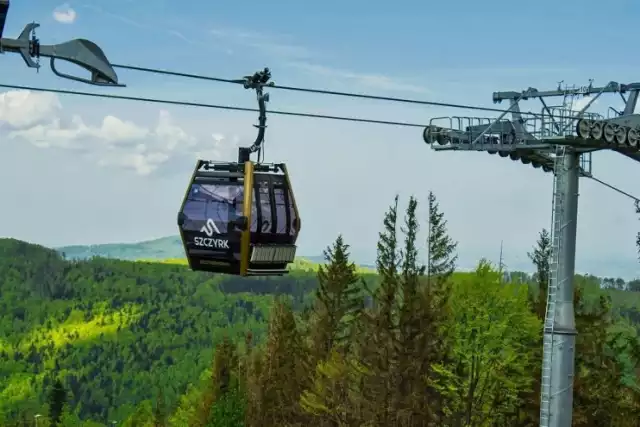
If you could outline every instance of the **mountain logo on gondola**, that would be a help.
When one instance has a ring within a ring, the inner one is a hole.
[[[211,218],[208,218],[205,225],[199,231],[203,232],[209,237],[213,236],[215,232],[215,234],[221,234],[221,233],[215,223]]]

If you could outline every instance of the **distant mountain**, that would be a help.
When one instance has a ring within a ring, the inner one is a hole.
[[[183,258],[184,252],[179,236],[170,236],[153,240],[136,243],[124,243],[104,244],[67,246],[55,248],[58,252],[63,253],[69,259],[86,259],[95,256],[125,260],[154,259]]]
[[[67,246],[55,248],[58,252],[63,253],[67,259],[86,259],[95,256],[124,260],[157,259],[184,258],[184,250],[179,236],[169,236],[153,240],[136,243],[125,243],[82,245]],[[299,257],[315,263],[325,263],[324,256],[313,256],[303,256]]]

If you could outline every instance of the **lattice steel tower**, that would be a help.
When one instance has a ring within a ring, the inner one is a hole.
[[[573,387],[576,331],[573,301],[579,176],[591,177],[591,152],[609,148],[640,162],[640,117],[634,114],[640,88],[640,83],[622,84],[611,82],[603,87],[593,87],[592,83],[582,87],[562,87],[562,81],[556,90],[542,92],[532,88],[519,92],[498,92],[493,94],[493,102],[509,101],[511,106],[496,118],[460,117],[443,117],[431,119],[429,127],[425,128],[423,138],[435,150],[483,151],[539,168],[554,174],[551,235],[552,241],[552,252],[543,335],[543,352],[540,405],[540,427],[571,427],[572,419]],[[602,93],[619,93],[625,104],[625,110],[619,111],[609,108],[614,114],[605,119],[602,115],[585,112]],[[542,108],[539,114],[525,116],[520,110],[519,102],[535,98],[541,100]],[[574,110],[574,99],[580,96],[591,96],[590,101],[579,111]],[[544,98],[563,97],[562,106],[548,106]],[[510,111],[511,119],[504,118]]]

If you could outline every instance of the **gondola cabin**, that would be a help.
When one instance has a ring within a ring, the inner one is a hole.
[[[197,164],[178,215],[178,227],[191,270],[246,276],[282,275],[287,273],[287,265],[293,262],[296,254],[296,242],[300,229],[301,222],[285,164],[256,164],[250,161],[243,163],[222,163],[199,160]]]

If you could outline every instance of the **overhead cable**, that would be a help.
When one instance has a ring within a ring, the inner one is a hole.
[[[503,113],[504,109],[449,103],[384,96],[343,92],[291,86],[287,86],[275,84],[269,88],[293,91],[346,97],[403,103],[463,109],[496,112]],[[235,79],[230,79],[194,74],[129,65],[121,64],[110,64],[115,68],[124,69],[134,71],[165,75],[225,83],[242,84],[242,81]],[[521,115],[540,116],[540,113],[528,112],[521,112]]]
[[[62,94],[83,96],[144,102],[197,107],[248,112],[259,112],[259,110],[254,108],[191,102],[141,97],[105,94],[58,89],[45,88],[30,86],[18,85],[0,84],[2,88],[25,90]],[[414,123],[389,121],[352,117],[326,115],[288,111],[270,110],[269,113],[281,115],[344,121],[386,125],[408,127],[416,127],[423,128],[428,125]],[[632,199],[640,203],[640,199],[614,186],[594,177],[589,178],[608,188]]]
[[[68,90],[37,87],[20,85],[0,84],[2,88],[25,90],[92,97],[125,100],[132,101],[176,105],[238,111],[251,112],[258,112],[260,110],[253,108],[192,102],[131,96],[104,94],[88,92]],[[318,114],[298,112],[274,110],[269,110],[269,114],[333,120],[374,124],[408,127],[426,128],[427,124],[412,123],[361,118]]]
[[[640,202],[640,199],[616,187],[601,180],[594,177],[588,177],[591,179],[606,187],[623,195],[635,201],[636,202]]]

